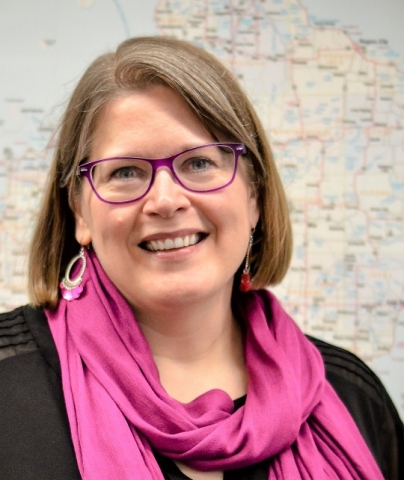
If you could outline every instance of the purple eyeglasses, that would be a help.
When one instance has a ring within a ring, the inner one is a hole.
[[[161,167],[168,167],[176,181],[186,190],[203,193],[216,191],[226,187],[232,183],[235,177],[239,156],[246,153],[246,147],[240,143],[223,142],[225,143],[212,143],[188,149],[166,158],[158,159],[152,159],[133,157],[117,157],[102,159],[79,165],[76,175],[86,177],[90,183],[92,190],[101,201],[108,203],[128,203],[136,201],[145,196],[152,186],[157,169]]]

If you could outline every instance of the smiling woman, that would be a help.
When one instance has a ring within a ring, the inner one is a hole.
[[[403,426],[380,381],[353,355],[304,336],[270,292],[261,288],[282,281],[291,256],[291,230],[285,196],[263,129],[249,101],[229,71],[209,54],[187,43],[162,37],[128,39],[114,52],[101,56],[89,67],[76,87],[61,123],[57,147],[29,256],[31,305],[0,316],[0,423],[0,478],[105,479],[309,479],[365,479],[400,478],[403,466]]]

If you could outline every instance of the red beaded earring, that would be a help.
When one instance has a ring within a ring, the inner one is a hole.
[[[247,292],[251,290],[252,286],[252,284],[250,274],[250,265],[249,260],[252,246],[253,242],[253,231],[250,236],[250,238],[247,252],[246,257],[245,264],[242,275],[241,274],[241,279],[239,288],[241,292]]]

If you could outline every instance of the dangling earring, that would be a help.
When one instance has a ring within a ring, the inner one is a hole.
[[[83,290],[83,286],[81,285],[86,267],[86,259],[84,253],[84,247],[81,247],[79,254],[72,258],[72,259],[67,266],[64,278],[60,284],[62,295],[65,300],[70,301],[79,298]],[[70,279],[70,274],[71,270],[75,263],[80,260],[82,262],[80,271],[75,279]]]
[[[243,272],[241,276],[241,279],[239,288],[241,292],[247,292],[251,290],[252,286],[252,284],[250,274],[250,265],[249,260],[253,242],[253,231],[250,236],[249,244],[246,256],[245,264]]]

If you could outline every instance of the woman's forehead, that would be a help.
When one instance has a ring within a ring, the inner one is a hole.
[[[103,158],[120,155],[131,156],[145,156],[149,158],[154,158],[172,155],[181,150],[216,141],[184,99],[170,87],[158,85],[148,89],[131,92],[112,99],[101,110],[97,119],[94,131],[90,155],[91,159]]]

